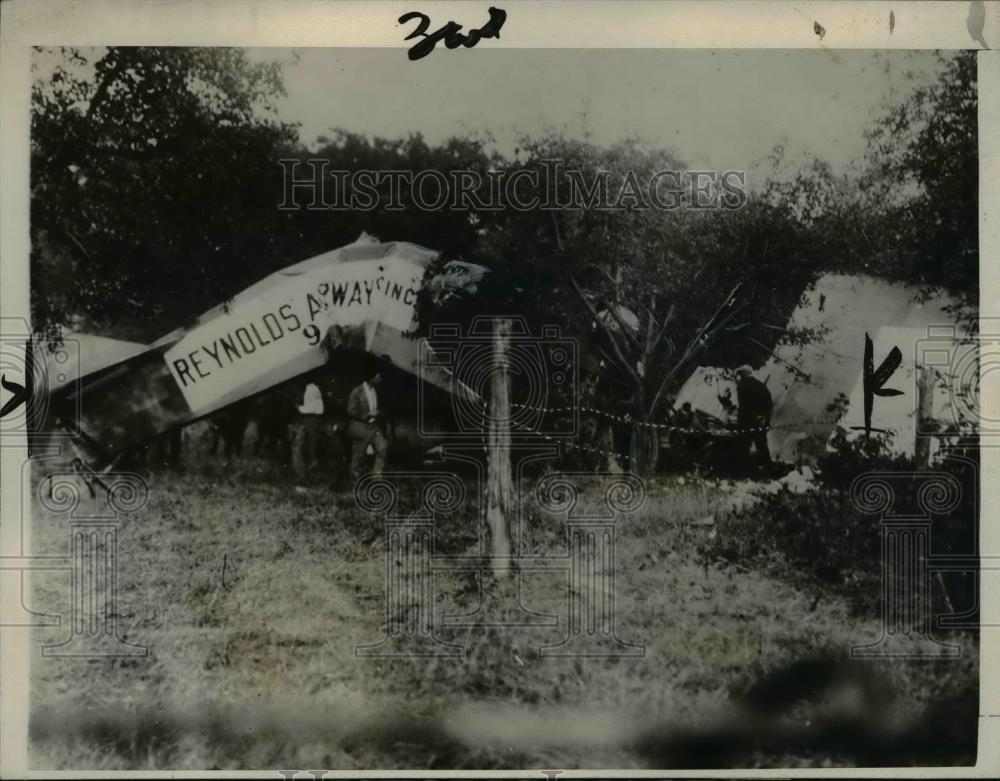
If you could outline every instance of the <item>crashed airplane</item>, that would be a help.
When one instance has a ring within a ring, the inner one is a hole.
[[[146,346],[84,335],[76,342],[80,350],[77,373],[68,376],[48,361],[46,426],[69,435],[85,464],[98,468],[112,464],[119,454],[158,435],[192,422],[327,365],[333,368],[352,354],[365,353],[450,393],[472,398],[475,394],[440,365],[422,359],[430,348],[425,340],[411,335],[417,324],[415,307],[427,267],[439,257],[437,252],[404,242],[381,243],[363,233],[358,241],[277,271],[183,327]],[[486,268],[453,260],[429,283],[434,301],[474,292]]]

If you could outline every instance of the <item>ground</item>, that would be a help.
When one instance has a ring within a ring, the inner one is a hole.
[[[122,519],[119,531],[119,634],[149,648],[146,658],[94,660],[35,658],[32,667],[32,765],[37,768],[154,769],[487,767],[644,767],[651,761],[622,738],[657,722],[688,729],[734,713],[734,702],[761,674],[815,653],[839,654],[881,635],[878,616],[856,616],[846,602],[766,572],[709,562],[698,553],[707,535],[726,535],[725,523],[708,523],[719,492],[702,482],[661,477],[652,482],[644,507],[617,522],[616,629],[620,639],[645,646],[643,656],[620,659],[543,657],[536,649],[561,637],[564,628],[491,629],[487,616],[515,615],[514,586],[486,583],[485,594],[474,572],[451,572],[434,577],[434,592],[440,610],[477,613],[465,628],[442,628],[439,635],[464,647],[462,657],[358,658],[355,647],[378,642],[385,635],[385,547],[382,521],[356,508],[353,496],[316,480],[298,491],[264,459],[246,459],[233,466],[209,457],[184,471],[149,473],[149,504]],[[885,719],[904,721],[952,690],[976,680],[976,645],[965,639],[960,662],[898,661],[869,663],[876,678],[896,693]],[[519,603],[533,611],[564,616],[567,594],[564,572],[524,574]],[[540,512],[530,499],[526,501],[528,545],[533,552],[555,554],[565,549],[563,520]],[[785,751],[779,747],[722,761],[765,766],[821,766],[851,764],[845,756]],[[463,511],[438,520],[437,552],[454,555],[474,552],[474,520]],[[69,576],[56,571],[32,575],[31,608],[59,612],[69,605]],[[38,553],[63,554],[69,549],[65,517],[37,508],[32,543]],[[396,719],[441,718],[451,736],[378,723],[385,713]],[[65,625],[36,631],[38,643],[58,643],[69,634]]]

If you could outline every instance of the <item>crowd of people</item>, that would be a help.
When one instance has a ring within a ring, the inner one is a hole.
[[[325,474],[332,482],[353,485],[363,474],[382,472],[396,439],[392,416],[387,415],[382,398],[382,372],[373,365],[345,399],[332,380],[316,377],[290,385],[266,396],[224,409],[208,420],[208,453],[229,459],[244,454],[245,435],[252,421],[257,431],[252,444],[254,456],[270,455],[289,468],[298,482]],[[774,402],[766,384],[755,377],[750,366],[740,366],[735,373],[735,398],[728,387],[717,398],[724,415],[720,418],[695,408],[687,400],[668,414],[666,433],[660,443],[669,467],[683,469],[695,465],[746,475],[772,472],[773,463],[767,442]],[[583,436],[607,453],[607,469],[627,468],[627,446],[617,447],[619,437],[605,424]],[[154,458],[161,464],[178,465],[181,457],[181,432],[177,430],[159,438]]]
[[[224,408],[209,418],[204,427],[207,454],[228,460],[247,455],[248,443],[254,456],[270,456],[289,468],[298,482],[324,474],[333,482],[354,483],[362,474],[382,472],[394,433],[393,421],[385,412],[381,397],[382,373],[372,367],[344,400],[335,383],[316,377],[289,385],[260,397]],[[184,432],[179,428],[163,434],[139,452],[128,454],[129,465],[180,467],[184,453]],[[253,439],[247,443],[247,431],[254,429]]]

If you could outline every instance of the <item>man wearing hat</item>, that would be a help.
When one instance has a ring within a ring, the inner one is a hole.
[[[749,365],[742,365],[737,370],[737,421],[739,452],[745,463],[750,467],[750,446],[754,446],[763,466],[767,468],[772,464],[767,438],[767,433],[770,425],[773,408],[772,396],[765,384],[753,376],[753,371]]]

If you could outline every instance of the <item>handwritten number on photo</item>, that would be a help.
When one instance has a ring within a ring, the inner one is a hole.
[[[430,54],[441,40],[449,50],[461,46],[471,48],[476,46],[481,39],[495,38],[499,39],[501,29],[507,17],[506,11],[493,7],[489,7],[489,21],[477,30],[472,30],[465,34],[461,33],[462,25],[451,21],[432,33],[427,32],[430,22],[429,16],[419,12],[409,12],[399,17],[398,23],[403,24],[416,20],[417,26],[404,40],[423,38],[408,50],[408,60],[416,61]]]

